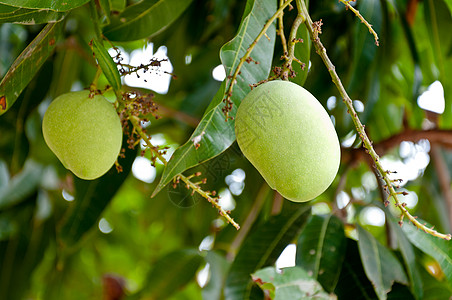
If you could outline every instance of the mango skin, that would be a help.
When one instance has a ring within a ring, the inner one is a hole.
[[[238,144],[242,152],[260,173],[272,189],[277,190],[284,198],[297,202],[303,202],[311,200],[323,193],[330,185],[336,176],[340,162],[340,146],[336,131],[327,112],[314,96],[301,86],[287,81],[278,81],[266,82],[253,89],[242,101],[237,111],[235,121],[235,130]]]
[[[64,166],[81,179],[90,180],[98,178],[107,172],[114,164],[119,154],[122,144],[122,128],[120,120],[112,104],[107,101],[103,96],[99,95],[89,98],[89,91],[80,91],[67,93],[59,96],[49,106],[43,118],[42,129],[44,138],[47,144]]]

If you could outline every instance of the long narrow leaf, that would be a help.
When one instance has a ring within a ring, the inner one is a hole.
[[[66,1],[44,0],[0,0],[0,3],[3,4],[12,6],[20,8],[37,9],[46,9],[56,11],[67,11],[73,9],[82,5],[90,1],[91,0],[74,0]]]
[[[94,39],[92,45],[95,56],[99,65],[108,81],[115,91],[119,91],[121,87],[121,80],[119,72],[117,66],[108,52],[103,45],[101,41]]]
[[[193,0],[161,0],[157,2],[153,1],[143,1],[128,7],[118,16],[111,20],[111,24],[104,29],[104,34],[108,39],[116,41],[130,41],[144,38],[148,38],[163,31],[178,18],[186,9]]]
[[[296,58],[301,61],[305,65],[301,65],[298,61],[293,63],[293,69],[296,73],[296,77],[290,80],[302,86],[303,86],[307,78],[310,58],[311,46],[311,41],[305,22],[299,26],[296,37],[303,40],[303,42],[298,42],[295,46],[295,51],[294,53]]]
[[[358,225],[358,231],[359,239],[358,243],[360,255],[367,276],[373,284],[376,293],[379,299],[387,299],[387,295],[390,291],[394,282],[398,282],[404,284],[408,283],[406,275],[402,266],[398,260],[391,251],[382,245],[368,232]]]
[[[164,171],[161,179],[153,194],[153,196],[171,181],[173,177],[187,170],[222,153],[235,141],[234,120],[225,121],[223,110],[224,104],[222,100],[230,79],[226,79],[213,99],[200,123],[188,141],[176,150]],[[248,0],[243,20],[235,38],[223,46],[220,52],[220,56],[227,73],[230,74],[236,68],[247,49],[258,35],[264,24],[276,12],[276,2],[271,0]],[[267,78],[271,68],[276,32],[275,26],[271,26],[267,33],[268,38],[261,39],[257,44],[251,55],[260,64],[250,63],[245,63],[241,70],[241,74],[237,79],[237,83],[234,87],[231,99],[234,104],[230,116],[234,117],[237,108],[241,101],[250,90],[250,85]],[[192,139],[198,136],[202,136],[199,148],[195,147]]]
[[[452,286],[452,244],[448,241],[434,237],[416,229],[410,224],[405,224],[402,228],[410,242],[422,251],[427,254],[431,256],[438,262],[442,269],[450,285]]]
[[[61,23],[57,23],[53,24],[48,24],[26,48],[15,61],[0,83],[0,115],[6,112],[14,103],[20,94],[39,70],[49,56],[54,50],[62,25]]]
[[[401,253],[404,260],[408,276],[410,280],[412,293],[416,299],[423,299],[423,282],[417,265],[416,260],[415,254],[413,246],[408,239],[398,224],[396,219],[391,216],[390,219],[391,219],[388,223],[391,228],[395,234],[399,249]]]
[[[321,216],[313,215],[310,219],[300,235],[297,243],[296,264],[312,274],[312,277],[321,283],[324,289],[329,292],[333,292],[337,283],[345,254],[346,248],[346,241],[342,222],[336,217],[331,215],[325,216]]]
[[[346,253],[338,283],[334,292],[338,297],[338,299],[368,300],[373,300],[377,298],[371,283],[366,276],[360,256],[357,242],[351,239],[347,239]]]
[[[22,8],[17,8],[4,5],[0,5],[0,23],[18,23],[27,25],[31,25],[45,23],[51,23],[60,21],[66,14],[62,12],[58,12],[50,10],[38,10]]]

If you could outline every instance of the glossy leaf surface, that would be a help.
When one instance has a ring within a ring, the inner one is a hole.
[[[55,24],[48,24],[27,47],[16,60],[3,78],[0,83],[0,115],[4,114],[14,103],[21,92],[29,83],[48,57],[50,56],[56,46],[57,39],[62,26],[59,22]]]
[[[164,171],[161,179],[153,195],[157,193],[178,174],[218,155],[227,149],[235,141],[234,120],[225,121],[225,116],[222,110],[224,106],[223,99],[227,87],[231,79],[226,79],[211,102],[202,119],[188,141],[176,150]],[[259,33],[264,23],[277,11],[274,1],[266,0],[248,0],[242,23],[235,38],[223,46],[220,52],[222,63],[226,70],[226,74],[231,75],[240,60]],[[250,90],[249,85],[256,83],[266,78],[270,71],[273,52],[273,46],[275,42],[275,27],[271,26],[267,33],[269,40],[264,38],[259,41],[251,55],[260,64],[250,63],[245,63],[234,87],[231,99],[234,104],[230,113],[233,118],[240,102]],[[192,140],[196,137],[202,135],[200,146],[197,150]]]
[[[192,0],[160,0],[158,1],[142,1],[134,5],[127,7],[119,16],[111,19],[111,24],[104,28],[104,33],[107,38],[116,41],[131,41],[145,38],[149,38],[159,33],[164,30],[181,15],[190,4]]]
[[[320,282],[325,290],[329,292],[333,292],[337,283],[345,254],[346,241],[342,222],[337,217],[331,216],[322,216],[312,215],[299,237],[297,244],[296,265],[301,267],[312,275],[313,278]]]

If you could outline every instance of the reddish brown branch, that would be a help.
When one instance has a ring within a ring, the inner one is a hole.
[[[373,145],[375,150],[379,156],[385,155],[388,152],[394,148],[399,146],[401,142],[406,141],[416,142],[423,139],[427,140],[432,144],[440,145],[444,148],[452,150],[452,130],[443,130],[439,129],[423,130],[405,129],[405,130]],[[342,156],[344,161],[357,161],[366,160],[371,162],[364,148],[359,148],[357,149],[352,149],[348,151],[348,149],[343,149]]]
[[[451,181],[450,174],[440,148],[437,144],[433,143],[431,146],[431,152],[430,152],[435,169],[438,179],[442,195],[443,195],[448,213],[449,225],[450,230],[452,231],[452,198]]]

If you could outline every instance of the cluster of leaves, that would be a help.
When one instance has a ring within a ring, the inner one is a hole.
[[[235,142],[233,117],[241,100],[255,85],[277,74],[308,88],[324,105],[339,94],[324,63],[311,49],[310,35],[304,23],[291,33],[297,18],[297,1],[253,0],[244,1],[216,0],[86,0],[66,1],[0,0],[0,77],[0,225],[0,299],[122,299],[201,299],[300,299],[304,298],[341,299],[446,299],[452,295],[452,244],[417,230],[408,222],[400,228],[395,211],[383,205],[387,195],[358,137],[351,146],[344,146],[341,170],[332,186],[312,203],[297,204],[281,199],[243,157]],[[397,151],[400,141],[430,140],[432,163],[403,188],[420,200],[413,212],[445,232],[451,229],[451,203],[447,203],[451,188],[447,167],[452,159],[449,152],[452,122],[452,38],[448,31],[452,23],[452,0],[398,1],[310,1],[309,10],[313,20],[323,20],[321,39],[350,96],[363,102],[364,111],[359,114],[379,154],[402,160]],[[113,168],[98,180],[84,181],[70,175],[46,146],[41,133],[42,114],[51,99],[67,91],[91,87],[104,91],[106,97],[117,102],[126,129],[123,145],[136,145],[142,136],[149,152],[128,146],[118,160],[122,173]],[[151,57],[140,66],[128,65],[107,49],[119,47],[124,54],[148,46],[151,41],[155,46],[166,45],[174,76],[167,94],[151,96],[151,90],[126,86],[123,76],[137,70],[158,71],[162,60]],[[420,94],[436,79],[443,83],[446,110],[440,116],[427,113],[416,104]],[[341,141],[349,140],[355,129],[345,105],[339,101],[329,108]],[[158,179],[150,183],[138,180],[130,172],[137,156],[141,155],[153,162]],[[273,265],[288,244],[296,244],[295,267],[278,271]],[[231,214],[242,227],[238,232],[212,206],[223,199],[232,198]],[[383,226],[370,225],[362,216],[369,206],[384,212],[386,221]],[[353,5],[379,35],[379,48],[369,30],[344,4]],[[214,80],[210,73],[219,63],[227,70],[223,84]],[[190,187],[191,175],[183,176],[183,172],[205,178]],[[347,206],[338,206],[340,195],[351,198]],[[151,143],[159,138],[167,141],[163,147]],[[202,199],[202,192],[213,199],[212,204]],[[172,151],[169,162],[162,151]],[[286,48],[294,43],[293,54]],[[173,187],[175,177],[182,183]]]

